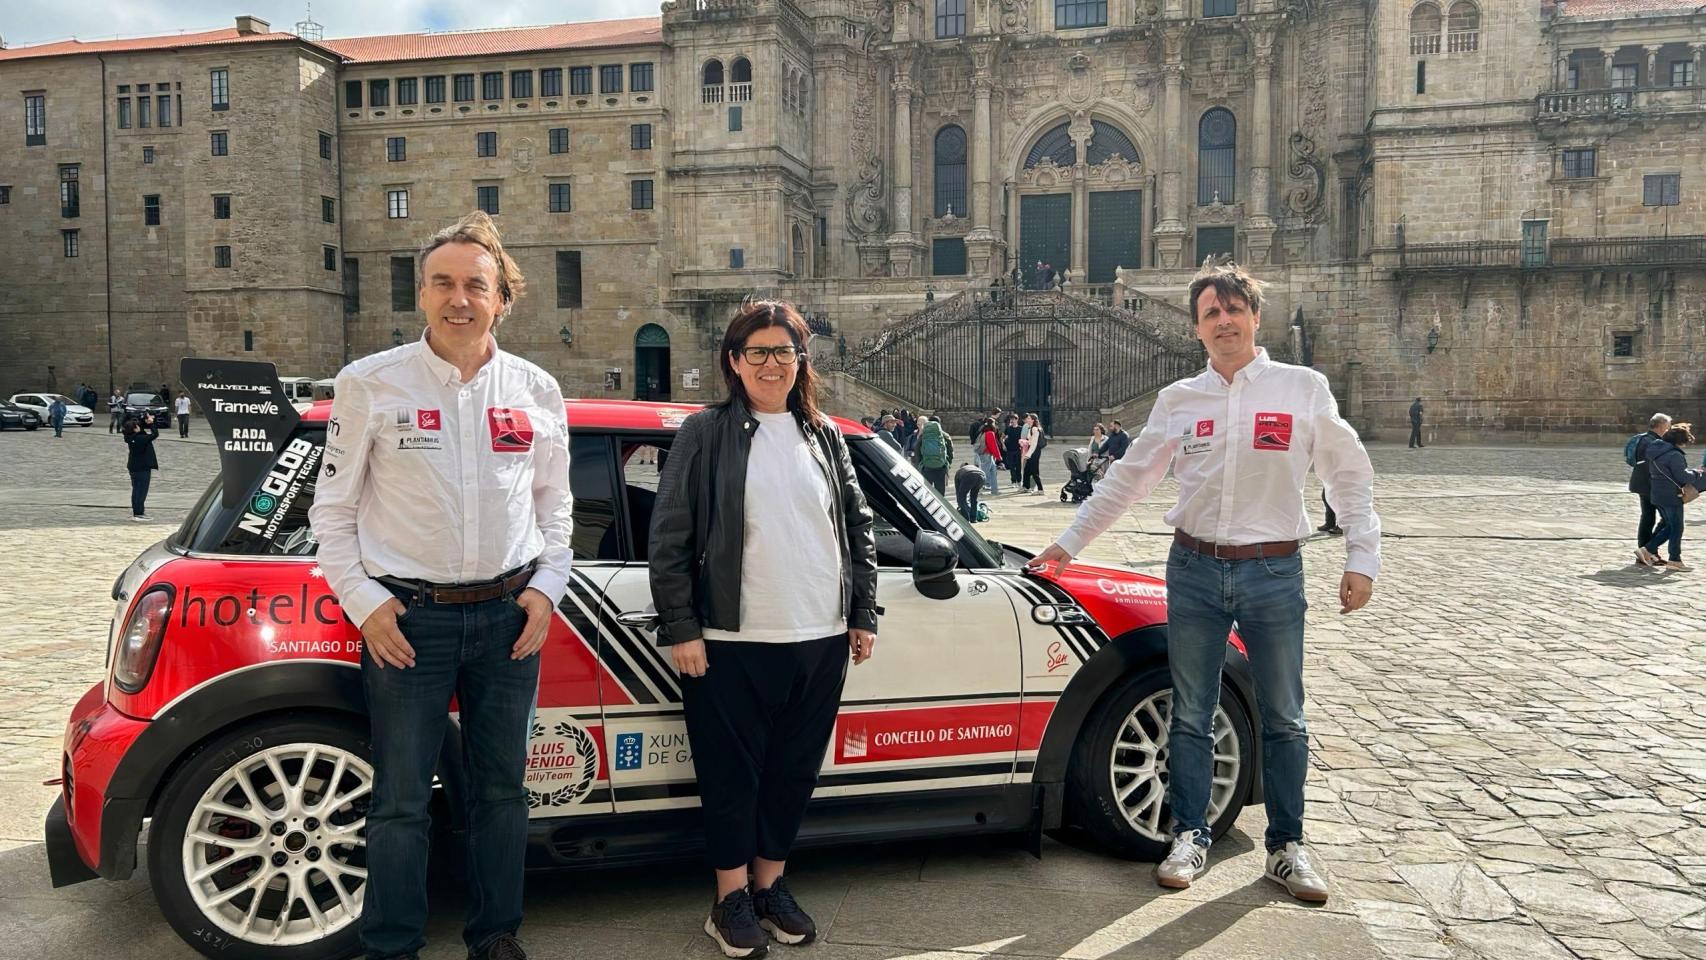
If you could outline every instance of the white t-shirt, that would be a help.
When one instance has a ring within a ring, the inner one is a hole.
[[[175,400],[176,413],[181,416],[190,414],[190,399],[186,396],[181,395]]]
[[[808,641],[838,634],[848,629],[841,607],[841,553],[833,522],[833,493],[792,414],[754,413],[760,425],[754,433],[746,471],[744,537],[739,631],[704,629],[706,639],[780,643]]]

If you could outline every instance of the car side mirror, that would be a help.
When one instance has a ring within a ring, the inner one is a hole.
[[[914,585],[920,593],[931,599],[946,600],[957,595],[960,588],[955,573],[959,563],[957,550],[947,536],[935,531],[920,531],[914,544],[912,571]]]

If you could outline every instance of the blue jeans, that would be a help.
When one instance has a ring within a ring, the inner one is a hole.
[[[979,452],[977,460],[979,467],[985,475],[987,492],[990,495],[998,495],[1000,492],[998,478],[997,461],[993,454]]]
[[[1256,688],[1263,746],[1263,781],[1268,822],[1265,839],[1269,852],[1303,839],[1304,786],[1308,765],[1307,732],[1303,715],[1302,652],[1306,605],[1300,554],[1279,558],[1223,561],[1174,544],[1167,561],[1168,639],[1173,698],[1169,735],[1169,798],[1175,833],[1198,829],[1208,838],[1207,808],[1214,767],[1212,733],[1213,714],[1220,698],[1221,674],[1234,622],[1246,646]]]
[[[369,958],[393,957],[418,951],[425,944],[431,785],[448,723],[452,695],[459,701],[467,807],[467,864],[469,896],[463,939],[475,950],[502,934],[514,934],[521,922],[528,807],[524,778],[531,716],[538,688],[539,656],[513,661],[510,654],[527,616],[509,597],[467,605],[422,602],[405,590],[393,590],[410,609],[399,619],[399,627],[416,654],[414,668],[381,667],[363,650],[362,673],[371,722],[374,776],[373,803],[367,822],[368,881],[361,923],[362,943]]]
[[[1654,504],[1654,509],[1658,512],[1659,520],[1657,528],[1645,546],[1648,551],[1656,554],[1660,546],[1668,542],[1668,560],[1680,562],[1682,541],[1685,526],[1683,505],[1679,502],[1671,505]]]

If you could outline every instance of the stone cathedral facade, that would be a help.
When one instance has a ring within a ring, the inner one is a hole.
[[[499,338],[558,375],[569,394],[702,401],[719,395],[713,343],[740,299],[752,293],[795,300],[814,320],[813,357],[830,371],[839,413],[941,405],[923,385],[976,380],[975,404],[1045,408],[1066,390],[1057,372],[1135,364],[1134,337],[1175,358],[1189,347],[1183,288],[1204,257],[1230,256],[1271,282],[1261,338],[1275,354],[1327,373],[1349,418],[1368,432],[1397,431],[1414,396],[1426,398],[1430,423],[1445,434],[1622,432],[1653,409],[1706,418],[1706,88],[1701,84],[1706,8],[1672,0],[670,0],[655,19],[325,40],[243,16],[234,28],[161,38],[0,48],[0,285],[0,390],[162,382],[185,353],[271,358],[284,374],[330,377],[345,360],[418,336],[413,250],[437,227],[475,206],[493,211],[531,286]],[[1103,393],[1075,386],[1079,408],[1133,420],[1155,383],[1109,375]],[[1002,294],[1010,277],[1035,287],[1039,262],[1056,272],[1061,291]],[[975,374],[941,359],[943,337],[975,346]]]

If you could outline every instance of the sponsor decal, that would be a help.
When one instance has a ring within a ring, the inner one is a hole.
[[[1060,641],[1053,641],[1047,649],[1047,672],[1053,672],[1068,663],[1068,656]]]
[[[414,429],[413,418],[409,409],[405,408],[400,408],[394,412],[394,428],[398,431],[410,431]]]
[[[436,409],[432,410],[420,409],[417,413],[417,426],[422,430],[437,431],[441,429],[441,411]]]
[[[1290,413],[1258,412],[1255,417],[1254,448],[1260,450],[1269,450],[1284,451],[1289,450],[1292,436],[1293,417]]]
[[[937,708],[913,708],[839,715],[837,719],[836,763],[865,762],[1008,752],[1017,748],[1020,703],[1005,703],[961,705]]]
[[[309,583],[301,583],[295,591],[271,594],[254,587],[248,593],[220,591],[213,594],[198,594],[194,586],[184,585],[177,613],[180,627],[206,628],[211,626],[230,627],[244,620],[258,625],[287,627],[310,626],[339,626],[346,621],[336,595],[325,591],[322,581],[316,584],[317,592],[311,594]],[[359,638],[347,641],[355,646],[345,647],[343,639],[336,641],[338,651],[359,650]],[[273,652],[320,652],[278,649]]]
[[[180,362],[179,377],[196,406],[203,411],[218,449],[222,476],[222,505],[229,509],[247,509],[256,481],[267,473],[299,419],[278,381],[274,364],[261,362],[187,357]]]
[[[905,461],[897,461],[891,469],[891,475],[899,479],[909,498],[935,521],[950,540],[957,542],[963,539],[964,531],[939,498],[935,496],[933,488],[927,489],[927,482],[913,465]]]
[[[442,437],[416,434],[410,434],[398,437],[398,450],[437,450],[442,448]]]
[[[547,721],[536,719],[530,733],[530,744],[524,779],[527,791],[529,808],[572,806],[584,800],[597,778],[599,757],[596,741],[586,728],[569,716]]]
[[[1199,438],[1212,437],[1214,433],[1214,422],[1211,418],[1197,421],[1195,429],[1195,436]]]
[[[525,410],[503,407],[490,407],[487,412],[493,452],[524,453],[530,451],[533,445],[534,433],[530,418]]]
[[[270,540],[276,536],[280,525],[306,482],[313,476],[323,450],[305,438],[299,437],[290,441],[261,483],[260,489],[250,502],[237,526],[244,532]]]
[[[336,466],[332,463],[326,463],[323,468],[323,476],[329,479],[336,475]]]
[[[1213,447],[1213,439],[1187,439],[1182,443],[1180,454],[1185,456],[1198,455],[1210,452]]]
[[[341,428],[340,419],[333,417],[327,421],[327,431],[330,436],[337,437],[341,435]]]
[[[235,402],[214,398],[212,402],[212,408],[215,413],[257,416],[276,416],[280,413],[277,404],[269,400],[265,401],[247,401]]]
[[[614,770],[621,771],[636,770],[643,767],[642,734],[635,732],[618,734],[616,740]]]
[[[1120,581],[1107,578],[1097,578],[1096,588],[1102,593],[1115,597],[1140,602],[1166,603],[1166,589],[1164,585],[1137,581]]]

